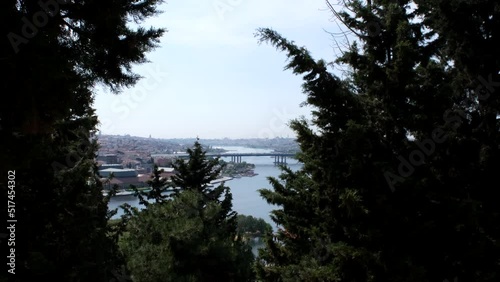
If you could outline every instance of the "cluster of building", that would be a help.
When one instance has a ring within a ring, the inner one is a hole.
[[[160,175],[168,179],[175,174],[174,170],[171,166],[171,160],[163,158],[152,158],[150,153],[159,152],[165,152],[170,153],[183,148],[180,145],[156,139],[148,138],[126,136],[99,135],[99,152],[96,160],[99,167],[99,173],[105,190],[109,190],[116,185],[118,189],[126,189],[133,185],[138,188],[145,187],[149,187],[146,181],[151,180],[151,175],[155,164],[165,171]],[[112,174],[113,178],[109,179]]]
[[[122,161],[117,154],[105,154],[97,156],[97,160],[99,167],[99,174],[105,190],[109,190],[115,186],[119,189],[126,189],[133,185],[138,188],[145,187],[149,187],[147,182],[151,179],[151,175],[154,164],[154,160],[148,163],[139,162],[134,164],[134,167],[128,166],[124,166]],[[159,169],[163,169],[161,177],[168,179],[175,174],[174,168],[170,167],[165,167],[159,166]]]
[[[98,135],[99,150],[97,160],[100,175],[105,190],[108,190],[115,186],[119,189],[126,189],[133,185],[139,188],[151,186],[146,183],[151,179],[151,175],[155,164],[164,170],[161,176],[168,179],[175,174],[172,164],[175,158],[186,155],[186,148],[192,146],[194,139],[182,139],[168,140],[139,137],[132,137],[128,135]],[[289,150],[294,150],[297,146],[296,142],[292,139],[288,138],[277,138],[265,140],[261,139],[243,139],[231,140],[226,138],[222,140],[205,140],[206,145],[208,145],[207,152],[223,152],[224,150],[213,147],[210,145],[237,145],[253,147],[260,147],[273,148],[278,151],[286,152]],[[253,172],[252,167],[233,167],[233,165],[228,165],[226,169],[229,170],[222,173],[224,177],[217,181],[226,181],[235,177],[250,176],[257,175]]]

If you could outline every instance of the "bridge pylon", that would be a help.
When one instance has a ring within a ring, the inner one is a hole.
[[[276,154],[274,164],[277,165],[285,165],[287,164],[286,157],[287,156],[283,156],[277,155]]]
[[[241,163],[242,161],[242,156],[234,155],[230,156],[231,158],[231,162],[236,163]]]

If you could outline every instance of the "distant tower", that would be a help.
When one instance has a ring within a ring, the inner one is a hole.
[[[151,134],[150,133],[149,138],[151,138]]]

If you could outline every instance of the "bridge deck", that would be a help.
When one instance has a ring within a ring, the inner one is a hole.
[[[225,153],[219,154],[207,153],[206,156],[213,156],[217,157],[217,156],[221,157],[232,156],[275,156],[283,156],[292,157],[296,155],[297,154],[287,153]]]
[[[205,156],[210,157],[225,157],[246,156],[266,156],[273,157],[277,156],[288,157],[293,157],[297,155],[294,153],[222,153],[218,154],[212,153],[206,153]],[[188,156],[187,152],[182,154],[153,154],[150,156],[155,156],[174,157],[188,157]]]

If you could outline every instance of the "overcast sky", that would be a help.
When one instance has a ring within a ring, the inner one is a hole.
[[[100,131],[104,134],[128,134],[136,136],[159,138],[188,138],[198,136],[203,139],[216,138],[255,138],[294,137],[294,133],[286,125],[289,120],[301,116],[310,117],[310,109],[299,105],[306,97],[301,90],[302,78],[282,69],[286,63],[286,55],[267,43],[259,45],[255,33],[258,27],[270,27],[301,46],[306,46],[316,59],[334,60],[338,51],[327,31],[338,32],[337,24],[332,21],[331,12],[327,10],[324,0],[195,0],[174,0],[164,4],[160,8],[164,13],[147,21],[147,26],[163,27],[168,30],[161,40],[160,47],[147,55],[151,63],[135,67],[135,71],[144,77],[134,88],[125,89],[119,96],[98,89],[94,106],[101,121]]]

